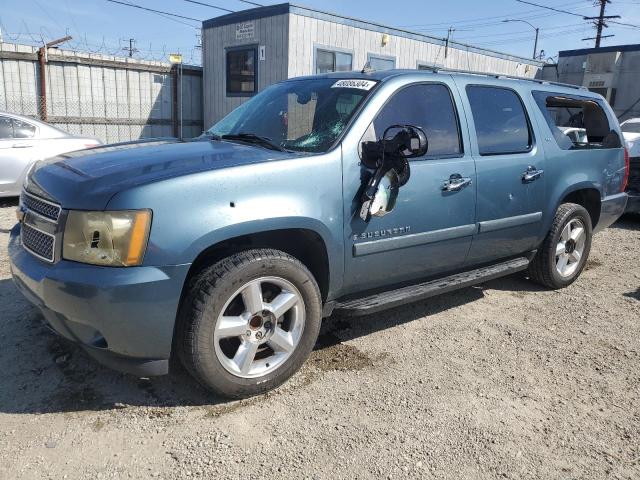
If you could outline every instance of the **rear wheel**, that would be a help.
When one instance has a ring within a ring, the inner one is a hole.
[[[187,370],[206,387],[227,397],[245,397],[265,392],[281,384],[300,368],[313,348],[318,335],[321,318],[321,299],[317,283],[306,267],[295,258],[277,250],[251,250],[230,256],[202,272],[187,294],[181,313],[178,343],[181,358]]]
[[[582,272],[590,252],[592,237],[592,226],[589,214],[583,206],[571,203],[561,204],[556,214],[551,229],[530,265],[529,270],[530,277],[535,281],[550,288],[557,289],[565,287],[574,282]]]

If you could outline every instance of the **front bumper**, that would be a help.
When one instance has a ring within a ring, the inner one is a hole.
[[[155,267],[139,267],[117,268],[93,266],[62,260],[53,265],[42,262],[23,249],[20,238],[20,225],[16,225],[11,232],[8,250],[12,275],[15,283],[28,300],[39,308],[50,327],[64,337],[79,344],[93,357],[101,363],[118,370],[142,376],[162,375],[168,372],[175,321],[182,289],[190,265]]]
[[[601,213],[597,224],[594,230],[594,234],[607,228],[615,222],[625,213],[625,209],[627,205],[628,197],[627,193],[619,193],[619,194],[608,196],[603,199],[601,203]]]

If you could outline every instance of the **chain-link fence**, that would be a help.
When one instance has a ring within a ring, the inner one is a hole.
[[[9,50],[6,44],[0,44],[0,110],[41,119],[73,134],[96,137],[106,143],[110,143],[162,136],[177,136],[192,137],[202,133],[202,70],[195,67],[185,68],[182,76],[176,68],[166,64],[111,58],[96,58],[75,53],[69,56],[50,48],[47,63],[40,62],[37,51],[31,47]],[[46,80],[45,95],[42,95],[42,71]]]

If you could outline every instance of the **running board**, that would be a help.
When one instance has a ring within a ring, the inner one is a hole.
[[[527,269],[530,262],[529,258],[521,257],[506,262],[461,273],[419,284],[407,286],[397,289],[369,296],[336,303],[333,312],[348,316],[360,316],[374,313],[401,305],[426,299],[431,297],[505,276]]]

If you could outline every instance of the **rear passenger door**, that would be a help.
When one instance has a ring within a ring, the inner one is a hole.
[[[531,118],[527,108],[529,99],[514,88],[493,85],[488,83],[462,82],[457,79],[463,93],[471,137],[471,146],[475,160],[477,179],[477,207],[476,220],[478,227],[467,261],[468,266],[520,254],[535,249],[541,237],[543,209],[545,202],[545,158],[543,149],[537,145]]]

